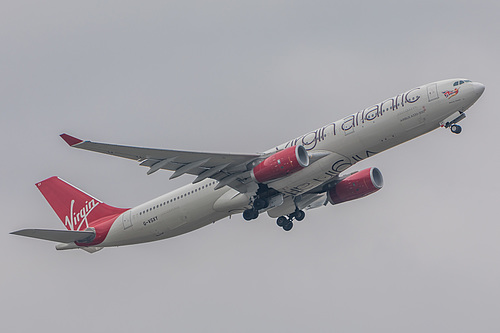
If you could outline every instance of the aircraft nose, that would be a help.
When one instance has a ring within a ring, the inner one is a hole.
[[[473,82],[473,87],[478,99],[481,95],[482,95],[485,89],[485,86],[482,84],[478,82]]]

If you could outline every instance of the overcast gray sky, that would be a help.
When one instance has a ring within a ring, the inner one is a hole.
[[[498,216],[498,108],[494,101],[500,88],[499,1],[264,1],[4,1],[0,6],[0,135],[3,156],[0,177],[1,223],[0,331],[5,332],[103,331],[236,332],[286,331],[291,332],[496,332],[500,330],[500,228]],[[174,239],[147,244],[109,249],[90,255],[82,251],[56,251],[53,243],[12,236],[7,233],[23,228],[64,228],[33,184],[56,174],[114,206],[131,207],[192,181],[189,175],[169,182],[169,171],[146,176],[147,170],[130,161],[71,149],[57,136],[63,131],[88,140],[154,147],[229,152],[260,152],[415,86],[453,77],[464,77],[486,84],[486,93],[468,113],[460,136],[441,129],[360,163],[355,170],[375,165],[383,171],[386,186],[375,195],[353,202],[307,212],[307,218],[287,234],[265,215],[248,224],[239,215]]]

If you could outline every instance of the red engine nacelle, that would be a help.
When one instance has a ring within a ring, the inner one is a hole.
[[[252,169],[251,176],[256,182],[262,183],[277,179],[300,170],[308,166],[309,164],[309,156],[305,148],[301,145],[297,145],[285,149],[270,156]]]
[[[328,192],[328,199],[331,204],[336,204],[360,198],[364,197],[377,191],[383,187],[383,176],[378,168],[373,167],[371,168],[365,169],[349,176],[340,181],[335,187]]]

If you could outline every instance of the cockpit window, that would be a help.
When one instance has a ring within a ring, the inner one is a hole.
[[[456,86],[461,85],[467,82],[472,82],[469,80],[462,80],[454,82],[453,86]]]

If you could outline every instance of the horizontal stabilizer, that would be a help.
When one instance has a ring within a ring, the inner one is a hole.
[[[87,238],[91,238],[95,235],[95,231],[82,231],[60,230],[34,229],[24,229],[10,233],[12,234],[35,238],[52,241],[64,243],[69,243],[73,242],[86,240]]]

